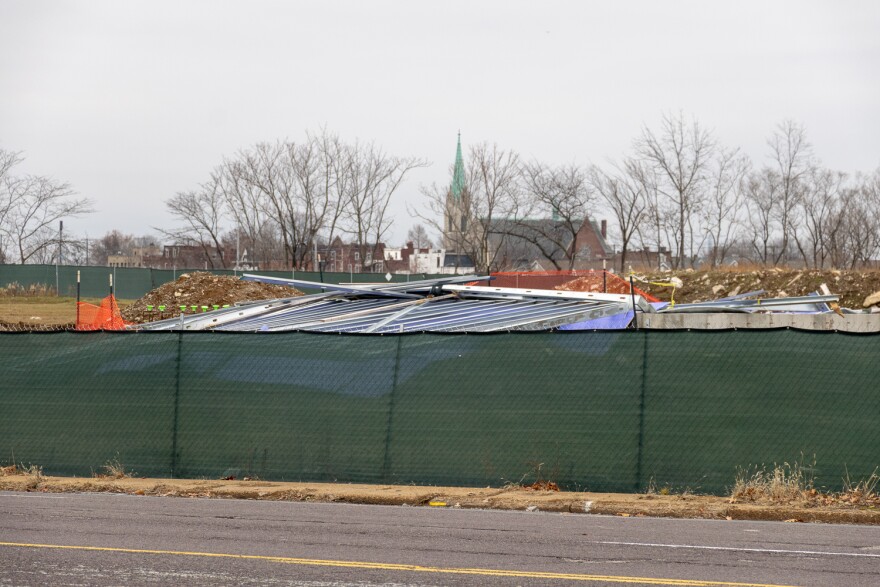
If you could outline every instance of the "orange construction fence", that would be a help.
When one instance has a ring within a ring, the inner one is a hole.
[[[122,317],[117,303],[115,297],[111,294],[104,298],[98,306],[84,302],[77,302],[77,311],[76,330],[124,330],[126,325]]]

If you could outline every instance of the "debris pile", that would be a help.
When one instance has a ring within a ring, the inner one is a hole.
[[[603,292],[595,292],[595,275],[586,280],[582,276],[569,274],[570,281],[553,289],[477,285],[492,280],[474,275],[454,276],[403,283],[358,284],[340,285],[244,274],[241,284],[270,285],[320,289],[322,293],[298,297],[276,297],[238,307],[215,308],[210,312],[194,312],[184,316],[178,314],[135,326],[143,330],[218,330],[248,332],[293,331],[380,334],[415,332],[493,332],[571,330],[614,330],[633,327],[635,314],[771,314],[792,316],[788,322],[795,322],[795,314],[838,315],[870,313],[859,309],[840,308],[838,296],[823,282],[805,295],[792,295],[781,289],[774,291],[752,288],[761,285],[754,273],[732,274],[740,283],[712,283],[711,277],[699,277],[700,288],[710,293],[708,301],[688,301],[688,287],[695,289],[691,274],[683,277],[664,275],[662,281],[639,277],[640,285],[678,290],[667,303],[639,290],[630,293],[628,281],[625,292],[611,293],[607,280],[602,280]],[[785,281],[785,287],[795,293],[794,285],[801,281],[812,286],[816,276],[801,272]],[[842,325],[799,320],[800,327],[837,328]],[[529,273],[512,277],[522,283],[531,280]],[[182,294],[172,289],[179,304],[186,303]],[[847,328],[867,328],[872,324],[860,322]]]
[[[210,309],[243,302],[292,297],[304,295],[298,289],[289,286],[243,281],[239,277],[215,275],[207,272],[194,272],[180,275],[177,280],[160,286],[122,310],[123,319],[131,323],[142,323],[180,315],[182,306],[186,306],[185,315],[201,312],[203,307]]]
[[[302,297],[271,300],[243,307],[223,309],[211,312],[152,322],[137,327],[144,330],[223,330],[247,332],[296,331],[376,334],[414,332],[500,332],[536,330],[601,328],[595,322],[620,318],[622,328],[632,320],[634,304],[643,313],[653,309],[641,296],[606,293],[575,292],[468,285],[478,279],[477,275],[457,276],[403,283],[338,285],[251,275],[244,275],[243,280],[326,290],[322,293]]]
[[[676,303],[688,303],[708,301],[756,290],[764,290],[771,297],[802,297],[819,290],[822,284],[827,284],[830,291],[839,296],[839,305],[849,308],[863,308],[874,304],[864,305],[868,296],[880,290],[880,271],[874,270],[818,270],[814,269],[798,270],[775,268],[762,268],[751,270],[732,268],[711,270],[680,270],[672,272],[651,272],[638,275],[645,280],[637,283],[640,288],[664,301],[670,301],[671,288],[650,283],[670,282],[676,276],[683,284],[676,288],[674,294]]]

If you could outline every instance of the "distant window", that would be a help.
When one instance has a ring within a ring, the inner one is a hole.
[[[369,264],[372,260],[372,256],[370,252],[367,252],[365,256],[365,263]]]
[[[462,214],[460,226],[461,224],[461,232],[466,232],[467,228],[467,221],[466,217]]]
[[[358,251],[354,252],[354,257],[353,257],[355,261],[359,261],[360,257],[360,255]]]

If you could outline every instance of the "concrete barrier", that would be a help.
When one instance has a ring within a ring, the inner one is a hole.
[[[680,329],[708,330],[737,329],[794,328],[798,329],[849,332],[880,332],[880,313],[868,314],[845,314],[841,316],[834,313],[812,314],[778,314],[719,313],[695,314],[641,314],[637,316],[640,328],[661,330]]]

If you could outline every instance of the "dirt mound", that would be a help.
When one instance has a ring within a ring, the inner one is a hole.
[[[840,296],[840,306],[854,309],[863,309],[863,302],[869,295],[880,290],[880,270],[854,271],[770,268],[750,270],[686,270],[637,274],[642,280],[637,281],[638,287],[664,301],[669,301],[672,293],[672,287],[655,284],[659,282],[669,282],[674,277],[679,278],[683,284],[675,288],[674,295],[676,303],[685,303],[712,300],[756,290],[766,290],[765,297],[789,297],[804,296],[819,290],[822,283],[826,284],[832,294]]]
[[[202,306],[211,309],[215,306],[231,305],[238,302],[256,301],[304,295],[298,290],[291,287],[244,281],[237,277],[216,275],[204,272],[195,272],[181,275],[176,281],[163,284],[121,311],[126,322],[140,323],[177,316],[181,313],[180,307],[185,305],[187,314],[203,311]],[[160,306],[166,307],[161,311]]]
[[[615,275],[610,274],[606,275],[604,280],[601,272],[596,272],[583,276],[579,277],[555,287],[556,290],[579,292],[630,294],[630,284],[626,281]],[[635,293],[644,297],[650,302],[661,301],[647,292],[642,288],[634,286]]]

